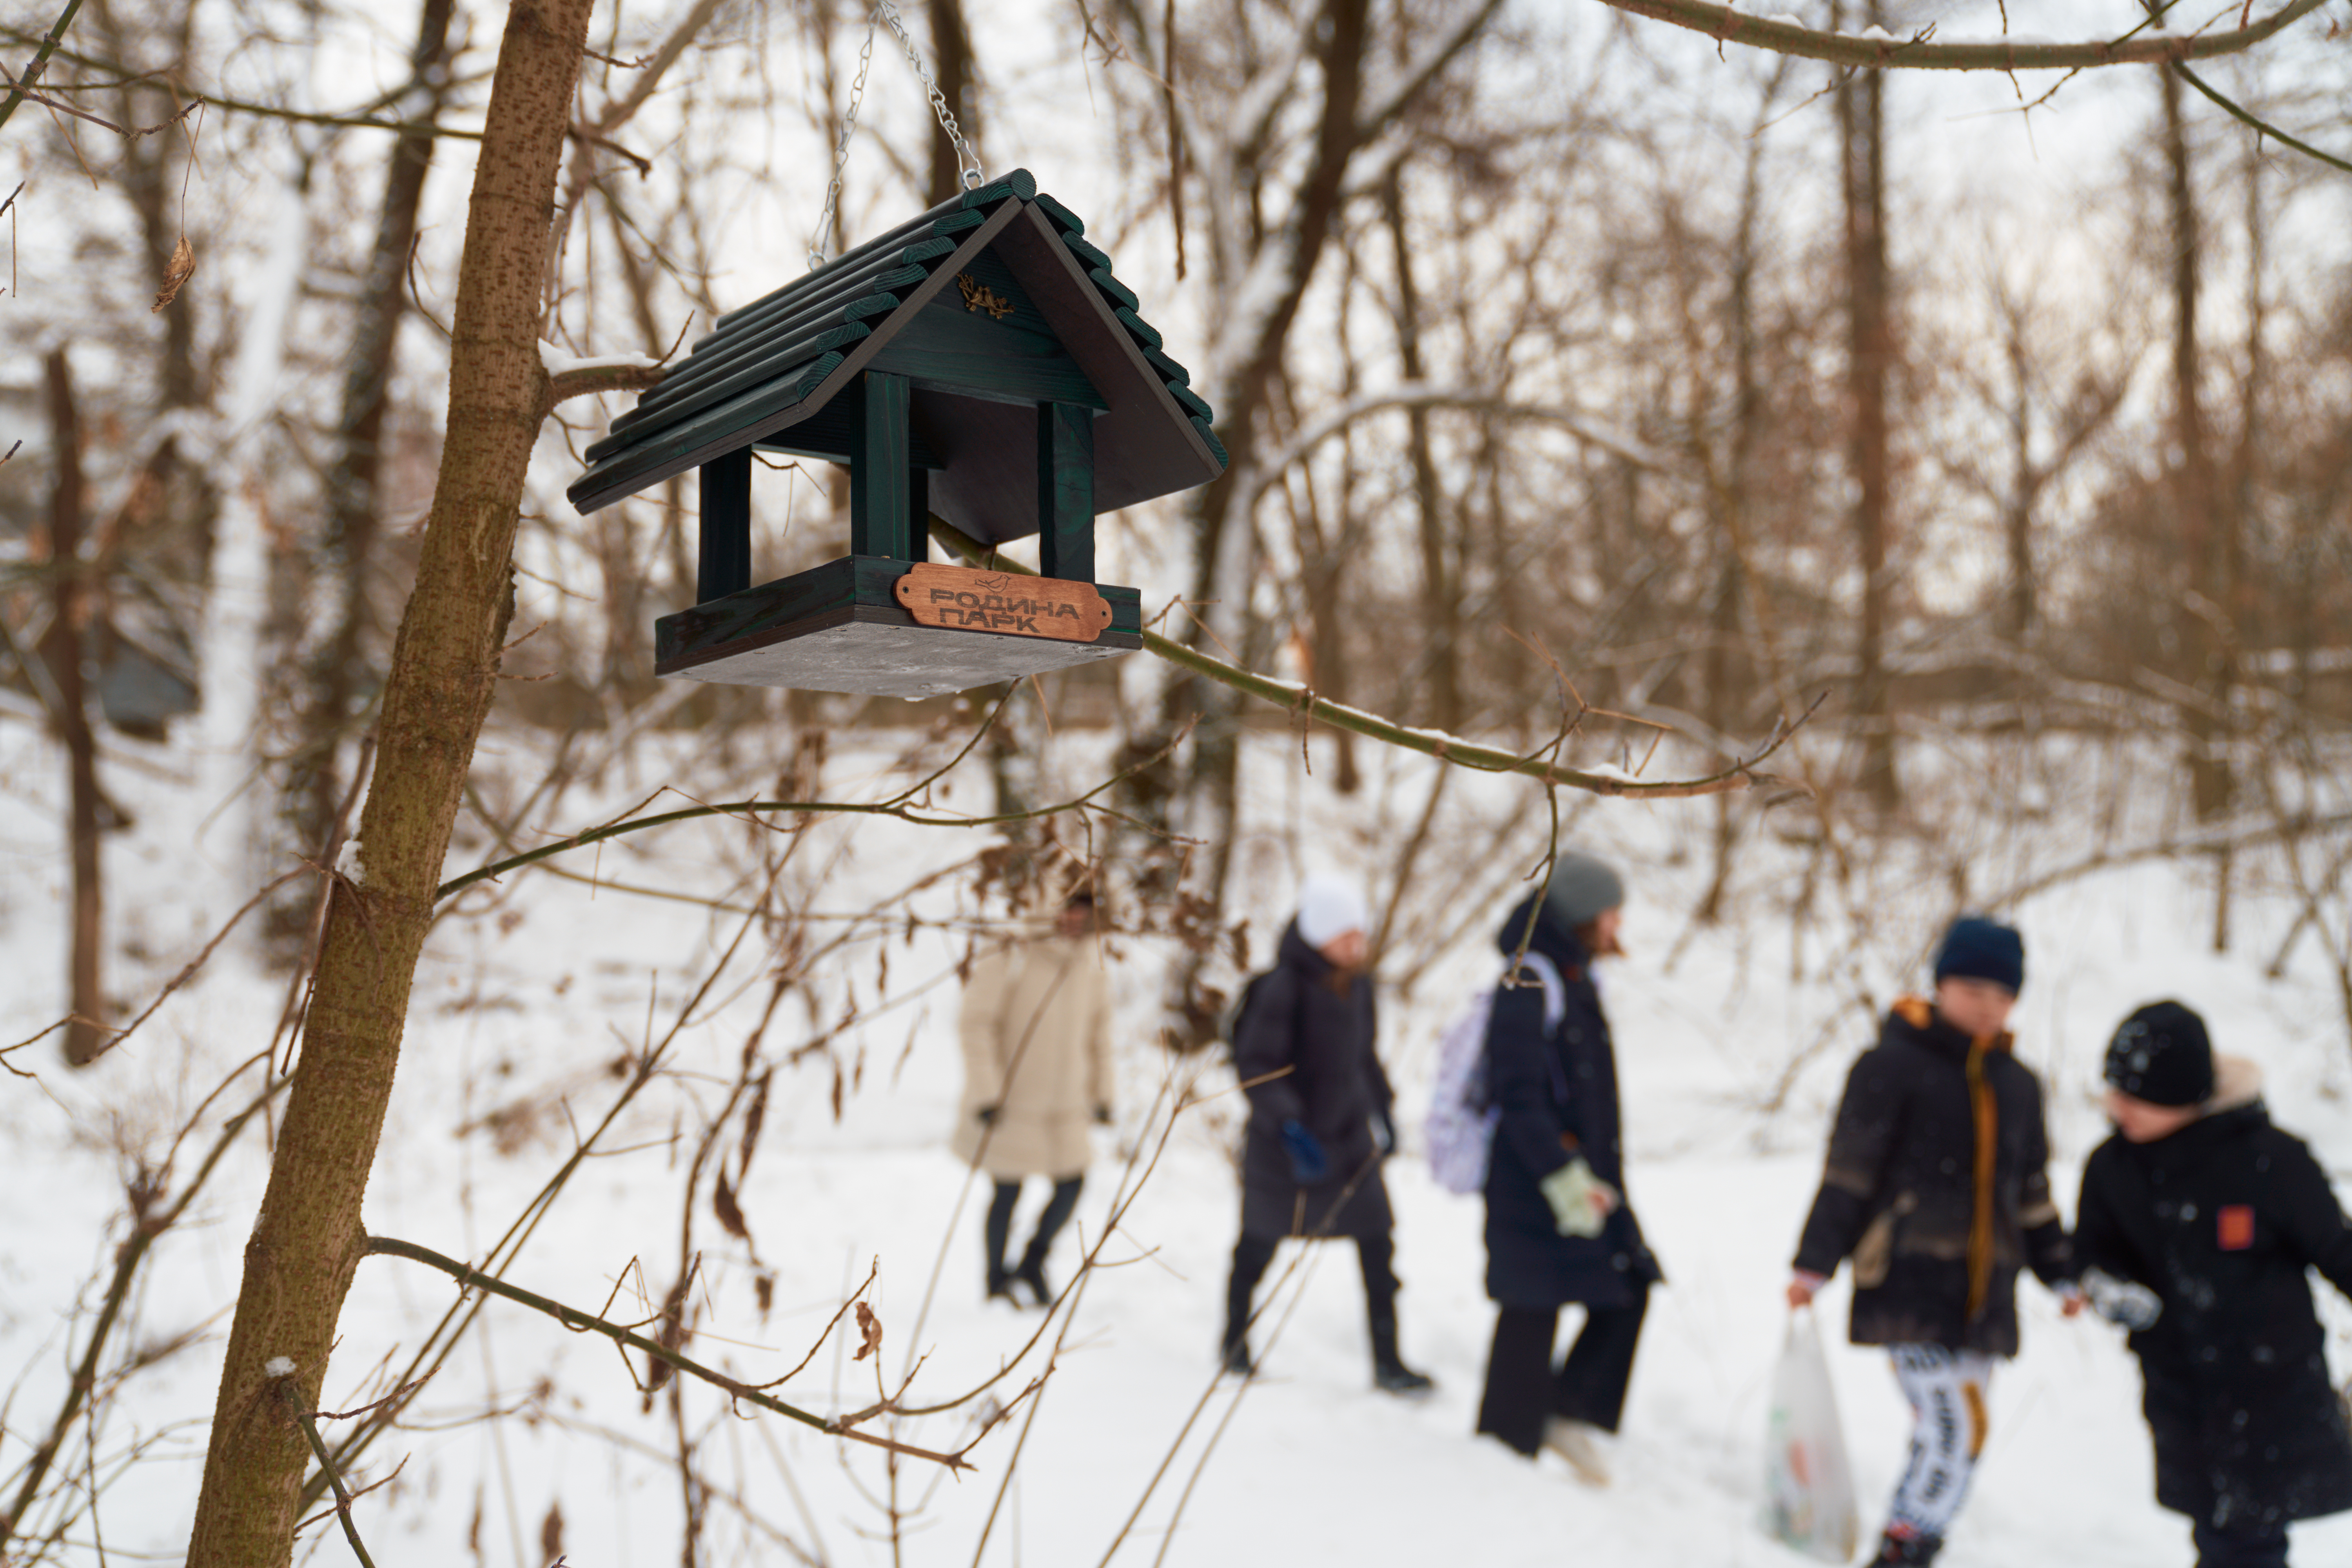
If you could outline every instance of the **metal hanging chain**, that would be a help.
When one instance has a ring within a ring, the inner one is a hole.
[[[961,184],[968,190],[979,188],[983,182],[982,167],[976,153],[961,132],[955,116],[908,30],[894,0],[877,0],[870,15],[859,53],[859,61],[836,149],[835,164],[819,227],[812,239],[807,262],[811,272],[825,265],[827,247],[833,238],[844,170],[863,100],[878,26],[886,22],[901,46],[925,89],[931,107],[956,155]]]

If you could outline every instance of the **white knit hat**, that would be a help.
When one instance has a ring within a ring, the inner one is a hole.
[[[1319,874],[1308,877],[1301,886],[1297,922],[1300,935],[1311,947],[1320,948],[1349,931],[1368,931],[1371,914],[1363,894],[1353,881],[1339,876]]]

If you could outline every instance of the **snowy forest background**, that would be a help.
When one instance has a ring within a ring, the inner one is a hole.
[[[579,516],[562,498],[625,390],[557,402],[531,441],[479,744],[455,761],[454,829],[396,909],[349,840],[403,773],[374,775],[395,630],[418,581],[455,391],[471,373],[450,331],[503,9],[89,0],[0,15],[0,1557],[11,1563],[184,1561],[252,1232],[295,1082],[314,985],[341,964],[380,991],[413,932],[380,1140],[352,1145],[370,1234],[400,1237],[596,1313],[823,1416],[972,1467],[842,1441],[396,1257],[357,1262],[316,1403],[376,1563],[1427,1562],[1790,1564],[1755,1529],[1766,1384],[1786,1312],[1777,1304],[1844,1066],[1962,910],[2014,919],[2030,942],[2020,1051],[2043,1078],[2068,1199],[2101,1135],[2096,1068],[2130,1007],[2175,994],[2256,1059],[2280,1119],[2352,1179],[2352,5],[2302,4],[2276,34],[2180,73],[1870,71],[1727,43],[1586,0],[907,1],[905,22],[990,171],[1029,169],[1082,215],[1193,375],[1234,463],[1207,489],[1104,519],[1102,579],[1141,587],[1165,637],[1378,718],[1366,734],[1150,655],[920,704],[655,680],[649,624],[693,598],[694,485]],[[1493,973],[1491,932],[1557,837],[1626,868],[1630,954],[1605,978],[1626,1082],[1631,1185],[1669,1279],[1605,1494],[1468,1436],[1488,1326],[1475,1204],[1394,1161],[1405,1352],[1441,1384],[1416,1407],[1370,1394],[1348,1260],[1300,1252],[1245,1393],[1212,1379],[1234,1207],[1232,1078],[1211,1038],[1237,979],[1265,961],[1301,875],[1360,876],[1375,897],[1383,1052],[1415,1123],[1443,1026]],[[833,169],[867,16],[832,0],[596,5],[534,263],[522,269],[553,367],[667,353],[800,271]],[[1074,868],[1105,889],[1121,997],[1121,1099],[1055,1278],[1099,1264],[1050,1318],[985,1309],[968,1174],[948,1154],[957,969]],[[2110,1332],[2028,1291],[2025,1355],[1994,1384],[1994,1438],[1948,1563],[2140,1564],[2187,1560],[2186,1527],[2151,1501],[2136,1372]],[[850,244],[953,193],[956,165],[890,33],[875,37],[841,230]],[[761,474],[762,580],[843,552],[845,479],[820,464]],[[1867,1517],[1900,1455],[1898,1402],[1874,1358],[1834,1358]],[[1597,780],[1742,786],[1621,799],[1447,763],[1433,733],[1543,754]],[[1807,5],[1821,35],[1998,37],[1998,6]],[[715,803],[768,802],[581,844],[434,898],[434,887],[591,829]],[[2113,38],[2149,20],[2113,3],[2042,8],[2030,26],[2055,39]],[[295,1553],[352,1552],[310,1465]],[[2157,25],[2181,36],[2262,19],[2176,5]],[[2352,1553],[2352,1524],[2298,1531],[2303,1561]],[[2324,1305],[2351,1373],[2352,1308]]]

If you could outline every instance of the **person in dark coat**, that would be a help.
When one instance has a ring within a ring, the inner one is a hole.
[[[1594,1435],[1617,1431],[1651,1287],[1664,1280],[1625,1194],[1618,1088],[1612,1037],[1591,968],[1597,959],[1616,954],[1624,887],[1614,868],[1589,855],[1562,852],[1543,891],[1513,909],[1496,939],[1508,964],[1526,952],[1517,980],[1496,992],[1486,1039],[1487,1096],[1498,1110],[1485,1188],[1487,1293],[1499,1308],[1476,1428],[1526,1455],[1550,1447],[1590,1484],[1606,1484],[1609,1473]],[[1560,1308],[1573,1302],[1587,1310],[1576,1339],[1557,1368],[1551,1359]]]
[[[1350,1237],[1357,1246],[1365,1289],[1376,1386],[1390,1393],[1419,1394],[1433,1385],[1399,1355],[1391,1212],[1380,1163],[1395,1146],[1391,1089],[1374,1049],[1376,1017],[1371,980],[1367,973],[1369,910],[1352,883],[1316,876],[1302,887],[1299,910],[1282,933],[1275,967],[1252,982],[1234,1029],[1234,1064],[1251,1106],[1244,1152],[1242,1221],[1229,1283],[1223,1355],[1226,1369],[1246,1377],[1255,1370],[1246,1345],[1253,1296],[1283,1238]]]
[[[1963,1500],[1987,1432],[1986,1396],[1995,1359],[2014,1356],[2020,1344],[2014,1280],[2025,1266],[2064,1298],[2069,1316],[2078,1310],[2068,1238],[2050,1194],[2042,1092],[2032,1072],[2017,1061],[2005,1025],[2024,976],[2023,942],[2016,930],[1979,917],[1962,917],[1947,931],[1935,962],[1935,1001],[1902,998],[1851,1070],[1832,1133],[1822,1184],[1805,1224],[1787,1295],[1792,1308],[1805,1307],[1843,1260],[1853,1260],[1852,1342],[1886,1346],[1916,1420],[1911,1448],[1874,1563],[1916,1564],[1933,1561]]]
[[[2287,1523],[2352,1509],[2352,1437],[2331,1382],[2306,1271],[2315,1268],[2340,1291],[2352,1297],[2352,1232],[2325,1173],[2305,1144],[2270,1121],[2253,1063],[2213,1053],[2202,1018],[2177,1002],[2162,1002],[2137,1010],[2117,1031],[2105,1060],[2109,1113],[2119,1130],[2094,1152],[2085,1166],[2075,1241],[2090,1293],[2104,1312],[2134,1327],[2127,1342],[2141,1362],[2159,1505],[2190,1517],[2200,1568],[2279,1568],[2287,1562]]]

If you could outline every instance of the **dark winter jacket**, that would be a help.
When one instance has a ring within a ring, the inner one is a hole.
[[[2165,1507],[2216,1525],[2263,1529],[2352,1508],[2352,1437],[2331,1384],[2305,1269],[2316,1268],[2340,1290],[2352,1295],[2352,1232],[2325,1174],[2304,1143],[2270,1122],[2251,1065],[2222,1058],[2221,1108],[2170,1136],[2141,1145],[2113,1136],[2094,1152],[2085,1166],[2076,1241],[2082,1265],[2147,1285],[2163,1302],[2158,1321],[2129,1338],[2143,1364],[2146,1411],[2155,1440],[2158,1501]]]
[[[1919,998],[1906,998],[1885,1019],[1878,1043],[1861,1056],[1851,1070],[1831,1138],[1823,1181],[1803,1230],[1795,1268],[1826,1277],[1851,1257],[1855,1279],[1850,1337],[1858,1344],[1927,1343],[2010,1356],[2019,1348],[2014,1282],[2023,1264],[2053,1286],[2072,1277],[2071,1249],[2048,1190],[2046,1135],[2039,1082],[2011,1054],[2008,1036],[1974,1043]]]
[[[1533,983],[1496,991],[1486,1040],[1488,1095],[1499,1110],[1485,1191],[1488,1296],[1507,1308],[1548,1309],[1574,1301],[1605,1309],[1628,1306],[1637,1289],[1663,1279],[1629,1202],[1612,1212],[1597,1237],[1563,1237],[1538,1184],[1580,1153],[1599,1178],[1625,1193],[1617,1079],[1612,1038],[1583,946],[1536,899],[1515,908],[1497,938],[1506,957],[1519,950],[1532,902],[1540,910],[1530,947],[1552,962],[1566,984],[1566,1011],[1556,1028],[1545,1029],[1544,990]]]
[[[1265,1079],[1245,1090],[1251,1105],[1244,1158],[1243,1232],[1255,1237],[1385,1235],[1393,1224],[1370,1124],[1375,1112],[1387,1117],[1394,1097],[1374,1049],[1376,1018],[1371,981],[1362,973],[1345,977],[1298,934],[1295,921],[1284,931],[1275,966],[1255,983],[1234,1027],[1234,1066],[1243,1083]],[[1295,1119],[1321,1144],[1330,1174],[1326,1180],[1305,1186],[1295,1181],[1279,1130]]]

